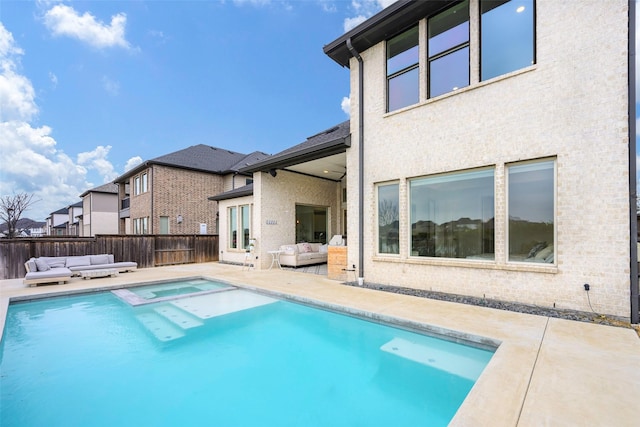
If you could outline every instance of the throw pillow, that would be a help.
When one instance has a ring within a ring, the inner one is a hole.
[[[312,252],[312,249],[310,244],[308,243],[303,243],[303,252],[307,253]]]
[[[44,260],[40,259],[36,259],[35,262],[37,267],[37,271],[49,271],[51,268],[48,263]]]
[[[328,245],[326,244],[324,244],[319,247],[319,253],[328,253]]]

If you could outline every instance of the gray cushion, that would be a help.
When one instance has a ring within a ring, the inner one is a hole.
[[[41,257],[37,259],[40,259],[44,261],[48,264],[50,268],[63,268],[65,267],[65,263],[66,257]]]
[[[73,257],[68,257],[66,260],[66,266],[67,268],[79,266],[87,266],[91,265],[90,258],[89,256],[71,256]]]
[[[37,267],[37,271],[47,271],[51,269],[51,268],[48,263],[44,260],[40,258],[34,260]]]
[[[102,255],[91,255],[90,258],[90,264],[92,265],[107,264],[111,263],[109,255],[105,254],[100,254]]]

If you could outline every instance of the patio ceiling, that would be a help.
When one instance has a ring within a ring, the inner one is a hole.
[[[309,161],[281,168],[284,170],[336,181],[340,181],[346,175],[346,154],[345,152]]]

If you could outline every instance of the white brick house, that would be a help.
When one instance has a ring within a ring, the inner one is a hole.
[[[630,103],[633,97],[629,75],[630,4],[625,0],[569,2],[553,0],[469,1],[400,1],[324,47],[327,55],[351,71],[351,147],[347,152],[349,258],[360,267],[360,277],[367,281],[553,307],[590,311],[589,298],[594,311],[629,318],[638,305],[628,303],[637,289],[632,260],[636,256],[630,244],[630,174],[635,171],[630,134]],[[364,200],[359,215],[358,196],[361,191]],[[362,187],[357,176],[363,171]],[[583,285],[590,284],[589,295]]]
[[[220,195],[221,251],[229,250],[229,221],[222,219],[231,209],[239,219],[240,203],[247,207],[250,236],[257,239],[258,268],[269,267],[268,251],[299,239],[297,206],[322,206],[327,212],[327,235],[347,234],[348,266],[356,265],[359,280],[564,309],[590,310],[638,321],[635,203],[635,135],[635,93],[629,47],[634,41],[633,4],[625,0],[566,2],[556,0],[464,1],[424,1],[400,0],[324,47],[327,56],[350,70],[351,106],[350,135],[343,131],[329,144],[345,153],[322,152],[323,137],[292,148],[240,171],[254,173],[254,185],[238,198],[232,194]],[[221,255],[221,260],[241,260],[242,244]],[[346,173],[327,180],[323,173],[343,167]],[[334,168],[317,168],[323,157],[332,160]]]

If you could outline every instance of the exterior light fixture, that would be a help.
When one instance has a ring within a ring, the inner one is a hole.
[[[525,10],[525,6],[521,6],[517,8],[516,11],[518,13],[520,13],[524,11]]]

